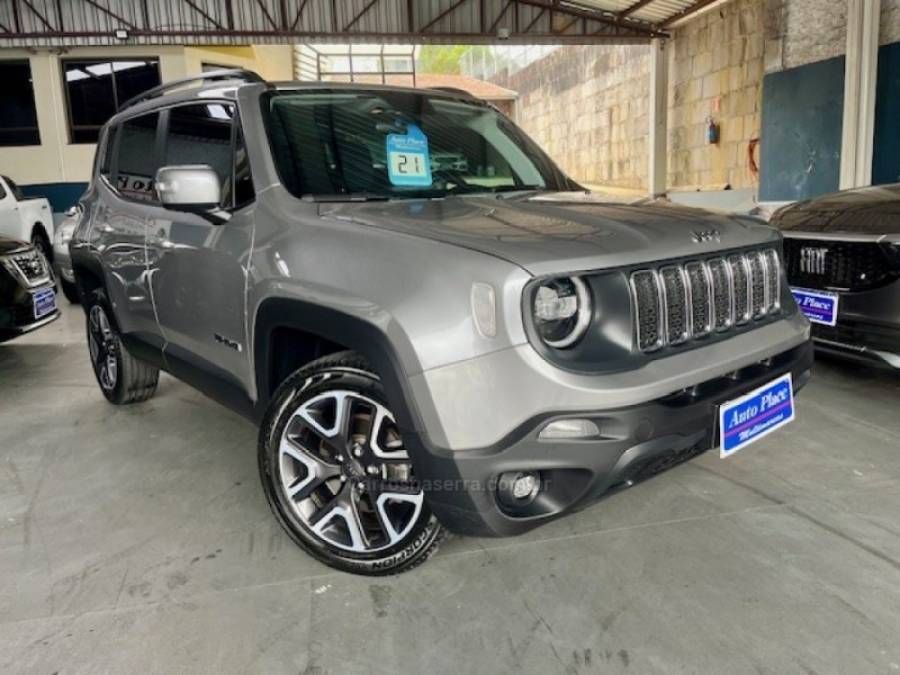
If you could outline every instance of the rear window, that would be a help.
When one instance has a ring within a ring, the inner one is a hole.
[[[154,190],[154,181],[156,172],[161,166],[158,156],[156,139],[159,116],[158,111],[128,119],[120,124],[118,136],[116,187],[123,196],[140,201],[152,202],[156,200]]]

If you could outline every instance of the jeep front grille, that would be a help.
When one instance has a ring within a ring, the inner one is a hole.
[[[754,320],[759,320],[780,310],[780,263],[778,253],[773,249],[761,249],[723,257],[689,261],[683,264],[664,264],[657,268],[637,270],[631,274],[630,281],[635,320],[635,337],[639,350],[650,353],[668,345],[674,346],[715,333],[721,333]]]

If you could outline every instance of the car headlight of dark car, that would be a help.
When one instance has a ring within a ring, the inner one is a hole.
[[[896,241],[892,242],[885,243],[885,249],[894,266],[895,270],[900,270],[900,241]]]
[[[544,281],[538,286],[533,295],[532,308],[534,324],[539,335],[544,343],[551,347],[560,349],[572,346],[586,333],[591,319],[591,296],[586,284],[578,277],[562,277]]]

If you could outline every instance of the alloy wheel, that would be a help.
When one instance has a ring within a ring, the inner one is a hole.
[[[118,343],[103,306],[95,305],[90,309],[89,316],[88,342],[91,359],[101,386],[105,390],[110,391],[115,388],[118,377]]]
[[[368,554],[390,548],[403,541],[413,529],[421,513],[424,501],[424,489],[413,479],[411,463],[392,414],[383,404],[350,390],[334,390],[314,396],[294,411],[281,436],[278,452],[279,486],[295,517],[320,540],[334,547],[357,554]]]

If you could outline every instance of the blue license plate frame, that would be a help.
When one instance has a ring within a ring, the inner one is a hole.
[[[720,457],[726,458],[788,424],[796,418],[793,383],[791,373],[787,373],[737,398],[719,405],[718,420]]]
[[[32,298],[35,321],[52,314],[57,310],[56,297],[55,290],[51,288],[47,288],[32,292]]]
[[[831,326],[835,326],[837,322],[840,298],[838,294],[830,292],[796,287],[792,287],[791,291],[802,313],[813,323]]]

